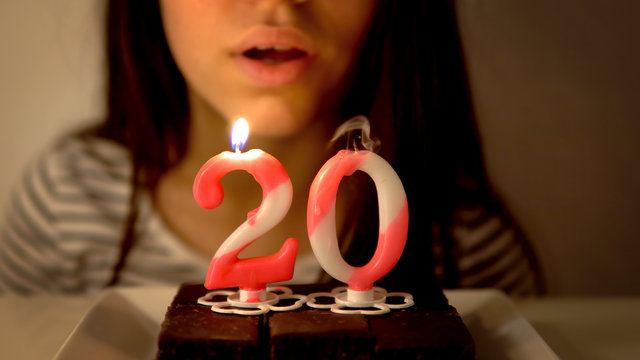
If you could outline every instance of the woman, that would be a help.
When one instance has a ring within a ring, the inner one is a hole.
[[[202,281],[211,255],[260,199],[259,187],[233,173],[225,185],[226,202],[213,212],[198,208],[190,192],[194,174],[208,158],[227,148],[228,123],[241,115],[249,119],[252,130],[248,146],[264,149],[281,160],[294,183],[294,200],[289,214],[281,224],[241,253],[247,257],[276,252],[286,237],[301,238],[295,282],[315,281],[319,271],[306,240],[306,195],[317,170],[336,150],[325,150],[332,131],[345,120],[356,115],[369,116],[373,133],[381,139],[381,155],[393,164],[405,186],[410,206],[410,229],[404,256],[382,283],[412,291],[432,291],[440,286],[500,285],[507,290],[531,291],[531,262],[525,258],[517,236],[506,236],[498,251],[480,251],[511,226],[492,197],[485,177],[467,94],[460,51],[450,5],[443,1],[228,0],[208,1],[161,0],[157,2],[111,0],[108,13],[108,42],[109,68],[108,113],[104,124],[64,139],[31,170],[14,199],[2,237],[1,287],[24,293],[46,290],[69,292],[93,291],[108,285]],[[347,260],[356,265],[367,262],[377,239],[375,196],[365,175],[343,181],[337,222]],[[470,233],[497,218],[499,223],[492,235],[473,238]],[[510,261],[498,271],[490,268],[508,253]],[[517,264],[522,269],[505,284]],[[465,277],[476,281],[464,284]]]

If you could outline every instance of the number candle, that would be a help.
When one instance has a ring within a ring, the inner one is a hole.
[[[225,151],[213,157],[204,164],[196,176],[193,187],[194,197],[200,206],[207,209],[214,209],[223,201],[224,193],[220,180],[226,174],[235,170],[244,170],[251,174],[263,189],[262,202],[258,208],[248,213],[247,220],[234,231],[223,243],[212,258],[205,281],[205,287],[210,290],[236,286],[240,288],[241,300],[248,302],[262,302],[267,283],[292,279],[298,245],[298,239],[289,238],[277,253],[272,255],[238,260],[239,253],[282,220],[288,211],[292,201],[292,185],[286,170],[275,157],[259,149],[253,149],[247,152],[240,152],[248,135],[248,126],[242,117],[234,125],[232,132],[232,146],[236,152]],[[246,133],[238,138],[238,132]]]
[[[324,270],[334,278],[347,284],[351,299],[371,300],[373,283],[383,276],[395,266],[405,246],[408,227],[408,204],[402,183],[393,169],[386,161],[376,154],[367,150],[341,150],[322,167],[311,186],[308,205],[307,221],[308,231],[313,251]],[[343,177],[353,174],[357,170],[364,171],[372,178],[376,186],[379,205],[379,234],[377,247],[372,258],[366,265],[357,268],[348,264],[341,255],[336,234],[335,203],[339,185]]]

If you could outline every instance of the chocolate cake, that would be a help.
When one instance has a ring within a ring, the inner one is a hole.
[[[262,315],[241,316],[214,313],[209,307],[197,304],[197,299],[208,292],[202,285],[183,285],[168,308],[159,337],[158,359],[376,359],[474,359],[474,345],[470,334],[455,309],[446,303],[438,304],[416,298],[416,304],[410,308],[392,311],[383,315],[352,315],[336,314],[326,310],[313,309],[306,306],[293,311],[281,312],[272,311]],[[327,286],[318,285],[290,286],[296,294],[305,294],[318,291],[328,291]]]

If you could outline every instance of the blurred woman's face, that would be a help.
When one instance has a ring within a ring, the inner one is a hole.
[[[285,136],[294,134],[314,118],[334,108],[348,85],[350,68],[358,54],[377,6],[377,0],[160,0],[163,22],[169,46],[176,62],[186,80],[190,95],[198,97],[230,122],[239,117],[247,117],[253,133],[269,136]]]

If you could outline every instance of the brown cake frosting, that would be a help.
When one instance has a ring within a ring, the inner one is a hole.
[[[214,313],[209,307],[197,304],[197,299],[208,292],[202,285],[182,285],[167,311],[159,338],[158,359],[432,359],[474,359],[474,345],[471,336],[456,310],[448,304],[435,305],[416,297],[416,305],[406,309],[392,311],[383,315],[352,315],[336,314],[326,310],[311,309],[305,306],[297,310],[285,312],[272,311],[263,315],[231,315]],[[327,291],[327,287],[320,285],[290,286],[295,293],[306,294],[316,291]]]

